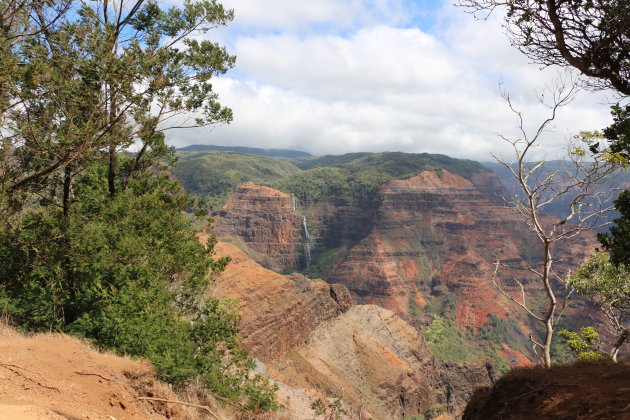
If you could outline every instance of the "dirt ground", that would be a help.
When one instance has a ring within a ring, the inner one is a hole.
[[[41,335],[26,338],[4,326],[0,331],[0,420],[43,419],[66,419],[115,420],[185,418],[185,410],[177,405],[139,399],[139,397],[148,397],[168,399],[177,399],[169,388],[155,379],[151,366],[147,363],[98,352],[82,341],[60,334]]]
[[[556,366],[550,369],[544,369],[540,367],[515,369],[503,377],[491,388],[480,389],[472,397],[463,416],[463,420],[518,420],[575,419],[630,420],[630,363],[615,363],[607,362],[581,362],[566,366]]]

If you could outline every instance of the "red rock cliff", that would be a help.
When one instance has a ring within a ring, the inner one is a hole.
[[[274,269],[299,269],[303,234],[302,219],[294,210],[292,198],[287,194],[269,187],[256,185],[251,183],[245,183],[238,186],[220,212],[220,216],[216,218],[215,229],[216,235],[222,239],[235,241],[235,244],[254,253],[253,257],[259,262],[267,267]]]
[[[314,399],[343,393],[343,402],[350,414],[349,418],[399,419],[421,413],[434,404],[441,404],[455,414],[462,412],[469,395],[481,384],[490,385],[490,378],[484,361],[466,364],[437,362],[417,331],[391,311],[372,305],[350,306],[349,293],[343,286],[328,284],[320,280],[312,280],[300,275],[283,276],[260,266],[231,244],[219,243],[216,248],[217,255],[230,255],[233,259],[217,280],[215,295],[237,299],[244,345],[256,357],[264,362],[270,375],[280,383],[280,399],[296,418],[311,418],[313,414],[310,405]]]

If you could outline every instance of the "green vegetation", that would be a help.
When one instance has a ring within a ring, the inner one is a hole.
[[[443,285],[439,285],[434,288],[433,293],[438,295],[428,300],[426,307],[427,312],[432,315],[441,317],[451,321],[455,321],[455,295],[449,292],[447,287]]]
[[[427,409],[422,414],[418,414],[411,417],[406,418],[403,420],[429,420],[433,419],[446,411],[442,405],[434,405]]]
[[[428,326],[424,332],[424,337],[435,358],[439,360],[447,360],[457,362],[464,362],[478,359],[480,355],[476,348],[468,343],[462,332],[458,329],[449,321],[439,316],[434,316],[432,323]]]
[[[194,126],[231,121],[232,111],[219,104],[209,79],[230,69],[235,60],[219,45],[194,36],[231,21],[232,13],[213,0],[190,1],[163,11],[157,2],[95,1],[91,2],[26,0],[0,9],[0,63],[0,119],[3,129],[0,156],[0,301],[6,315],[24,331],[61,331],[88,338],[100,346],[126,355],[146,357],[154,364],[159,377],[178,386],[193,381],[252,410],[276,409],[275,388],[266,378],[253,373],[254,363],[240,345],[237,317],[230,302],[209,298],[213,277],[224,268],[228,260],[212,258],[213,240],[201,245],[191,225],[205,211],[175,182],[170,182],[162,164],[175,161],[173,151],[166,146],[163,131],[181,113],[195,113]]]
[[[321,399],[318,399],[311,404],[311,408],[314,412],[315,416],[323,416],[322,419],[325,420],[340,420],[344,416],[348,414],[346,410],[343,407],[342,397],[338,397],[331,402],[325,402]]]
[[[349,196],[364,200],[373,200],[383,183],[396,179],[405,179],[415,176],[423,171],[428,170],[438,171],[444,169],[468,179],[475,172],[486,171],[479,163],[466,160],[454,159],[443,155],[400,153],[402,152],[385,152],[376,154],[366,153],[358,153],[335,156],[325,156],[321,158],[295,161],[296,166],[306,170],[275,185],[280,189],[290,193],[302,200],[313,199],[324,196]]]
[[[432,315],[433,321],[424,331],[425,340],[437,359],[458,362],[477,360],[484,358],[488,358],[492,360],[497,368],[499,374],[504,374],[510,369],[506,359],[498,352],[505,343],[511,348],[527,355],[528,340],[523,334],[516,320],[508,317],[504,319],[493,313],[489,314],[487,324],[476,330],[471,327],[466,334],[459,330],[453,323],[455,319],[455,296],[451,293],[446,292],[438,285],[439,291],[438,296],[430,299],[425,308],[426,312]]]
[[[204,152],[177,152],[180,159],[172,170],[187,191],[192,194],[205,198],[214,209],[219,209],[238,184],[245,182],[251,182],[264,185],[278,184],[284,178],[291,177],[300,171],[296,166],[284,160],[231,152],[208,151]]]
[[[567,281],[579,294],[589,296],[604,315],[610,330],[615,331],[615,340],[612,344],[609,354],[612,359],[616,360],[619,350],[630,340],[630,269],[627,263],[620,262],[616,265],[607,253],[597,253],[574,274]],[[625,240],[618,240],[622,236],[627,236],[626,230],[628,226],[627,220],[621,222],[618,218],[618,223],[608,235],[616,241],[607,242],[617,247]],[[623,249],[616,257],[621,261],[626,261],[622,253]]]
[[[601,350],[602,343],[598,333],[591,327],[583,327],[579,333],[571,332],[567,330],[560,330],[558,335],[564,339],[576,358],[579,360],[598,360],[606,358],[606,355]]]
[[[348,248],[347,244],[333,248],[327,248],[318,253],[314,259],[313,263],[308,270],[301,272],[305,275],[311,278],[321,278],[331,270],[332,266],[346,255]]]
[[[528,339],[524,335],[517,321],[509,316],[505,319],[501,318],[495,314],[491,313],[485,326],[481,327],[478,333],[477,337],[482,340],[495,346],[499,346],[504,343],[512,348],[525,354],[527,353]]]
[[[397,152],[373,153],[355,153],[336,156],[326,156],[319,158],[297,158],[285,160],[241,153],[214,151],[179,151],[180,160],[172,170],[190,193],[206,198],[216,208],[222,204],[238,183],[249,182],[270,186],[291,194],[301,200],[315,199],[328,196],[345,196],[365,200],[373,200],[383,183],[396,179],[404,179],[412,177],[425,170],[437,171],[443,169],[464,177],[470,177],[473,173],[486,170],[476,162],[451,158],[441,155],[401,153]]]

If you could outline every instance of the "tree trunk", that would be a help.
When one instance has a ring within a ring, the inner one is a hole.
[[[557,300],[551,284],[550,275],[551,275],[552,257],[549,242],[544,241],[544,266],[542,275],[542,279],[549,302],[549,306],[544,319],[545,321],[545,342],[543,350],[543,363],[546,368],[550,368],[552,364],[551,357],[551,350],[554,328],[554,315],[557,304]]]
[[[70,200],[72,180],[72,171],[69,164],[64,167],[63,190],[62,201],[63,215],[64,219],[68,218],[70,206]]]
[[[614,362],[618,362],[617,361],[618,352],[625,342],[627,340],[630,338],[630,330],[626,330],[628,329],[622,331],[614,345],[609,354],[609,356]]]
[[[116,162],[117,158],[116,151],[116,145],[111,145],[109,149],[109,161],[108,176],[108,180],[109,194],[112,199],[116,193],[115,181],[116,169]]]

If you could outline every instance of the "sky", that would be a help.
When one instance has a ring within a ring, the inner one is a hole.
[[[500,14],[482,22],[446,0],[222,0],[225,7],[234,9],[235,20],[226,27],[209,32],[206,36],[225,45],[237,58],[236,67],[214,81],[213,86],[223,104],[232,108],[235,120],[230,124],[169,132],[168,142],[178,147],[194,144],[208,144],[303,150],[315,155],[391,151],[440,153],[454,157],[486,161],[492,160],[491,152],[510,160],[511,148],[496,135],[516,136],[517,121],[501,95],[501,90],[509,93],[515,107],[522,113],[529,132],[548,116],[548,110],[538,102],[537,95],[561,75],[559,68],[542,69],[510,46],[502,28]],[[609,103],[616,99],[612,93],[579,92],[574,102],[563,108],[532,157],[551,159],[560,157],[569,140],[581,130],[600,129],[610,124]]]

